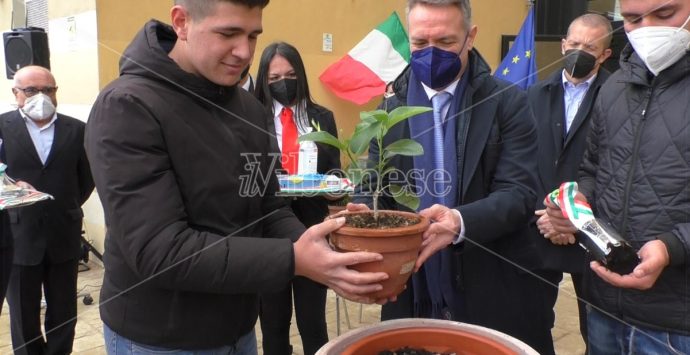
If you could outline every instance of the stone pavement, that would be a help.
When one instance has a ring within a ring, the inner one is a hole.
[[[102,335],[102,324],[100,320],[98,310],[99,292],[103,274],[102,266],[96,262],[90,260],[89,264],[90,270],[79,273],[78,288],[81,294],[90,293],[94,300],[93,304],[87,306],[82,302],[83,296],[78,301],[78,318],[74,348],[74,354],[87,355],[98,355],[105,354]],[[553,330],[553,334],[557,355],[575,355],[584,353],[584,345],[579,333],[577,309],[572,284],[569,277],[565,277],[560,286],[560,292],[556,309],[556,324]],[[341,334],[351,329],[376,323],[379,319],[380,305],[361,305],[340,299],[337,307],[335,294],[329,289],[327,303],[327,318],[329,335],[330,339],[336,338],[339,327]],[[5,303],[0,318],[0,354],[10,354],[12,350],[10,337],[8,307]],[[291,336],[295,354],[302,354],[302,348],[295,324],[293,319]],[[257,324],[257,331],[259,350],[261,354],[260,329]],[[340,309],[340,317],[337,317],[336,308]]]

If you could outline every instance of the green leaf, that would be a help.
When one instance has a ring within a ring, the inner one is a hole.
[[[350,141],[349,146],[354,155],[357,156],[361,155],[365,152],[369,145],[372,139],[377,136],[377,135],[383,127],[381,123],[377,121],[361,128],[356,130],[353,134]]]
[[[347,174],[350,181],[354,186],[356,186],[360,185],[362,181],[365,176],[366,170],[361,169],[357,168],[358,169],[348,169]]]
[[[355,127],[354,131],[352,135],[354,137],[358,132],[366,129],[370,127],[372,123],[377,123],[378,121],[373,120],[375,121],[365,122],[363,121],[358,123]]]
[[[419,208],[420,200],[417,196],[409,192],[408,189],[405,189],[398,185],[390,185],[389,188],[392,195],[394,199],[397,203],[402,205],[410,209],[415,211]]]
[[[375,110],[373,111],[369,111],[361,112],[360,115],[360,120],[366,122],[372,122],[373,120],[384,123],[389,119],[389,115],[386,111],[382,110]]]
[[[418,156],[423,154],[424,152],[423,148],[421,144],[411,139],[401,139],[392,143],[384,148],[384,158],[388,159],[396,155],[411,156]]]
[[[312,132],[302,135],[298,138],[298,142],[311,141],[327,144],[332,146],[340,150],[347,150],[347,145],[341,142],[335,137],[329,133],[325,131],[318,131],[316,132]]]
[[[393,171],[397,170],[397,168],[395,167],[388,167],[384,169],[383,169],[380,176],[381,176],[382,179],[387,175]]]
[[[422,113],[427,112],[433,110],[429,107],[413,106],[400,106],[389,113],[390,117],[385,128],[389,129],[395,125],[411,117]]]

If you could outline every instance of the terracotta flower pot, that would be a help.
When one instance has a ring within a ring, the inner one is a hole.
[[[386,298],[397,295],[402,291],[413,270],[422,241],[422,234],[429,226],[428,218],[409,212],[387,211],[379,211],[380,214],[397,214],[409,218],[419,218],[420,222],[416,225],[386,229],[370,229],[345,226],[332,233],[329,238],[331,244],[335,250],[343,252],[362,251],[376,252],[383,255],[383,260],[375,262],[363,263],[351,266],[352,268],[361,272],[386,272],[390,277],[382,283],[383,289],[368,295],[374,299]],[[365,214],[374,212],[343,212],[347,214]]]
[[[403,319],[387,321],[348,332],[332,340],[322,347],[316,354],[321,355],[376,355],[385,350],[392,351],[407,347],[441,353],[452,353],[466,355],[538,355],[536,351],[523,342],[505,334],[488,328],[458,322],[421,318],[419,319]]]

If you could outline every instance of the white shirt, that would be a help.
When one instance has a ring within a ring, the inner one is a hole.
[[[429,99],[431,101],[432,97],[441,92],[446,92],[451,95],[451,99],[452,98],[459,83],[460,79],[457,79],[447,86],[447,87],[440,91],[435,90],[429,87],[422,83],[423,88]],[[465,225],[461,214],[459,210],[453,208],[449,209],[459,218],[460,222],[460,230],[457,236],[453,242],[454,245],[462,242],[465,238]],[[446,121],[448,112],[450,107],[451,100],[448,100],[448,103],[441,110],[444,123]]]
[[[248,76],[248,80],[246,80],[244,84],[240,87],[243,89],[248,92],[253,81],[251,74],[247,74]]]
[[[18,110],[24,119],[26,126],[35,148],[41,161],[44,165],[50,153],[54,139],[55,126],[55,122],[57,119],[57,113],[55,113],[49,123],[41,127],[40,127],[20,109]]]

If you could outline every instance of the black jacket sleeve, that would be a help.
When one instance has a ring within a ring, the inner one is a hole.
[[[155,283],[162,288],[187,291],[213,293],[254,293],[281,289],[294,275],[294,257],[290,234],[300,234],[304,229],[274,193],[277,188],[277,179],[272,176],[262,207],[264,216],[245,224],[235,226],[229,236],[220,233],[210,226],[190,225],[190,213],[183,191],[189,191],[189,187],[178,184],[179,176],[187,166],[173,166],[173,156],[169,150],[185,151],[179,145],[187,143],[206,144],[208,142],[166,142],[160,117],[155,117],[145,102],[121,89],[112,89],[102,93],[92,110],[87,126],[85,146],[99,195],[103,204],[108,232],[106,248],[118,248],[117,254],[123,257],[117,263],[124,263],[143,280]],[[261,238],[244,236],[261,223],[266,234],[279,233],[286,238]],[[205,171],[195,171],[201,185],[205,177],[211,179],[222,170],[218,165]],[[228,196],[227,209],[240,208],[230,200],[239,196]],[[249,211],[235,211],[240,215]],[[216,195],[225,191],[213,191]]]

